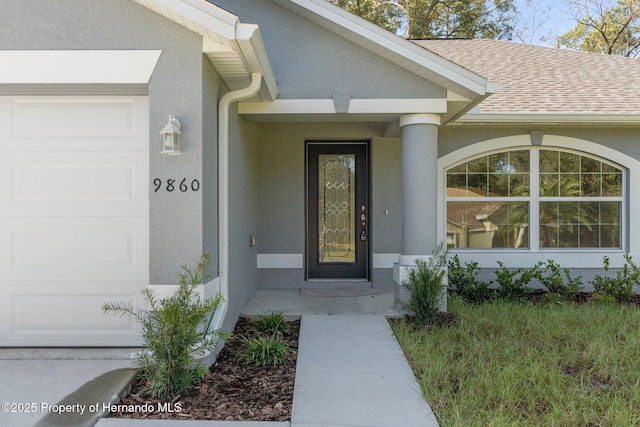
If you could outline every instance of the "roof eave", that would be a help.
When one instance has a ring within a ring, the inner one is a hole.
[[[514,113],[510,112],[500,113],[474,113],[476,112],[463,115],[454,122],[459,123],[531,123],[550,124],[583,123],[607,123],[630,124],[640,124],[640,113],[603,113],[543,112],[537,112],[533,113],[529,112]]]

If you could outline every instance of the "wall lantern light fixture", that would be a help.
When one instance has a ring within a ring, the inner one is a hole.
[[[162,149],[161,154],[173,155],[177,155],[181,154],[180,149],[179,137],[181,133],[181,125],[177,118],[170,115],[167,123],[160,133],[162,136]]]

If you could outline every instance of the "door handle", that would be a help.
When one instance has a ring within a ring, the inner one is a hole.
[[[360,235],[360,239],[361,241],[365,241],[367,240],[366,221],[366,217],[365,213],[366,209],[365,205],[362,205],[361,208],[362,213],[360,219],[361,219],[362,229]]]

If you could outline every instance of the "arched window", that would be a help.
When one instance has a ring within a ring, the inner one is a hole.
[[[452,248],[504,248],[537,251],[548,249],[622,249],[622,220],[625,172],[622,167],[606,160],[581,152],[544,146],[534,147],[529,146],[487,153],[446,168],[446,193],[447,243]]]

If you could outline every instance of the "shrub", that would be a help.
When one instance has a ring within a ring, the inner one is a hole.
[[[291,360],[292,356],[292,350],[287,343],[285,343],[280,335],[268,336],[259,335],[251,338],[242,337],[243,347],[238,356],[239,361],[247,365],[258,366],[277,366]]]
[[[477,262],[466,262],[463,268],[457,254],[448,263],[448,277],[449,285],[454,287],[457,293],[464,299],[469,302],[483,302],[491,299],[493,295],[488,282],[480,281],[477,278],[479,267]]]
[[[439,311],[439,305],[441,298],[446,297],[446,269],[447,251],[441,243],[434,252],[428,262],[420,259],[416,259],[416,267],[409,271],[409,280],[402,283],[409,293],[409,298],[407,302],[402,304],[403,308],[414,315],[418,324],[425,326],[431,324],[434,320]]]
[[[625,263],[622,269],[618,270],[615,277],[607,276],[596,274],[591,282],[594,288],[594,296],[597,301],[609,302],[613,300],[620,302],[625,302],[630,300],[634,295],[634,287],[640,285],[640,270],[633,262],[631,254],[624,254]],[[609,259],[606,255],[603,259],[605,272],[609,272],[610,264]]]
[[[546,287],[549,293],[546,299],[573,300],[582,289],[582,276],[572,278],[568,269],[561,270],[559,264],[550,259],[543,266],[544,271],[538,271],[535,275],[542,285]]]
[[[537,272],[542,264],[541,262],[537,263],[534,267],[527,269],[520,268],[516,269],[509,269],[500,261],[498,261],[499,269],[495,271],[496,277],[496,282],[498,286],[498,293],[501,298],[517,301],[521,301],[532,292],[531,288],[528,286],[531,280],[536,277]]]
[[[184,394],[206,375],[208,371],[207,367],[193,362],[191,354],[203,354],[214,350],[219,338],[227,338],[231,336],[218,330],[209,330],[209,320],[222,301],[221,295],[205,300],[201,300],[196,288],[208,277],[206,269],[209,264],[209,256],[204,253],[193,270],[183,265],[183,272],[179,275],[180,283],[176,291],[167,298],[157,299],[150,289],[145,289],[144,294],[149,310],[138,309],[127,303],[105,303],[102,308],[107,314],[114,313],[133,318],[141,324],[143,339],[143,350],[136,357],[142,376],[147,382],[150,394],[154,397],[167,397]]]
[[[261,315],[252,322],[252,328],[257,334],[274,335],[283,335],[289,333],[290,329],[290,324],[284,320],[284,312],[279,310],[272,310]]]

